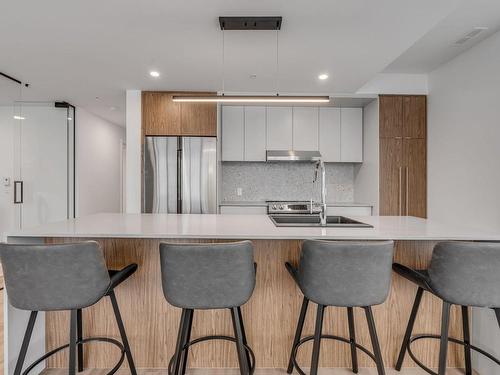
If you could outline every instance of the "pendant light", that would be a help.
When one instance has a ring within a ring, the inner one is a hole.
[[[330,100],[329,96],[297,96],[287,95],[283,96],[279,95],[279,44],[278,33],[281,27],[282,17],[219,17],[220,26],[222,31],[222,94],[214,96],[204,96],[200,95],[192,96],[173,96],[173,102],[224,103],[300,103],[306,104],[315,103],[328,103]],[[225,95],[225,40],[224,36],[225,30],[276,30],[276,95]]]

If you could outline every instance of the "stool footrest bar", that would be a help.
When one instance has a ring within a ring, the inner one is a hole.
[[[432,375],[438,375],[438,373],[432,370],[422,363],[414,354],[411,349],[411,344],[416,341],[423,339],[435,339],[440,340],[441,337],[439,335],[429,334],[419,334],[411,337],[408,344],[407,349],[409,355],[416,364],[421,368],[428,373]],[[484,350],[473,345],[468,344],[461,340],[454,338],[449,337],[447,342],[458,344],[463,346],[467,346],[471,349],[485,356],[500,366],[500,360],[496,358],[492,355]]]
[[[236,338],[228,336],[220,335],[212,335],[210,336],[206,336],[195,339],[186,344],[181,350],[184,351],[191,346],[201,342],[212,340],[224,340],[234,342],[236,342]],[[253,374],[255,369],[255,356],[252,350],[248,345],[244,345],[245,350],[249,353],[251,362],[249,365],[250,370],[250,374]],[[175,355],[170,358],[168,369],[168,375],[174,375],[172,370]]]
[[[343,342],[347,344],[355,344],[356,348],[360,350],[369,356],[372,360],[376,362],[376,358],[375,355],[363,346],[355,342],[351,342],[351,340],[343,337],[332,335],[321,335],[321,339],[329,339],[338,341]],[[303,344],[314,339],[314,335],[310,335],[302,338],[292,349],[293,353],[292,358],[294,366],[298,373],[302,375],[306,375],[304,371],[300,368],[296,360],[296,357],[299,347]]]
[[[121,366],[124,360],[125,356],[125,350],[123,344],[117,340],[111,338],[103,337],[92,337],[76,341],[76,345],[81,344],[98,341],[99,342],[104,342],[112,344],[119,348],[121,353],[119,361],[117,363],[106,375],[111,375],[115,373]],[[26,375],[42,362],[53,355],[69,347],[71,345],[68,343],[52,350],[48,352],[41,357],[36,360],[30,365],[26,369],[21,375]]]

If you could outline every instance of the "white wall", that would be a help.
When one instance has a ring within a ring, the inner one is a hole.
[[[125,209],[127,213],[141,213],[141,107],[141,91],[137,90],[127,90],[126,95],[126,137],[127,141],[126,158],[126,185],[125,190],[126,194],[125,203]]]
[[[357,91],[356,94],[418,94],[425,95],[428,91],[428,78],[427,74],[411,74],[389,73],[382,73],[378,74]]]
[[[79,106],[76,110],[76,199],[77,217],[100,212],[121,212],[121,163],[122,143],[125,138],[125,129],[92,114]]]
[[[428,196],[429,218],[464,224],[464,219],[472,225],[500,231],[500,76],[500,31],[433,72],[429,75],[428,120]],[[493,312],[486,310],[475,310],[473,316],[473,340],[482,347],[500,357],[500,328],[494,319]],[[475,369],[482,375],[491,375],[500,373],[498,367],[484,358],[479,358]]]
[[[366,203],[373,205],[373,215],[378,215],[379,209],[379,100],[375,99],[363,109],[363,163],[354,165],[354,201]]]
[[[13,190],[12,186],[13,170],[14,141],[13,106],[0,106],[0,241],[4,240],[4,234],[12,229],[14,217],[13,204]],[[4,186],[3,179],[6,177],[10,178],[10,186]]]

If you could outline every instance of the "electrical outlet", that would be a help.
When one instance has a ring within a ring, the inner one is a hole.
[[[242,196],[242,188],[240,187],[238,187],[236,191],[237,196]]]

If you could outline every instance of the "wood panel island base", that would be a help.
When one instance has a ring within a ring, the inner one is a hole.
[[[47,243],[67,243],[93,239],[102,246],[108,267],[117,269],[134,262],[139,265],[138,272],[118,288],[116,292],[137,368],[166,368],[174,349],[181,310],[168,304],[162,294],[159,255],[159,242],[176,242],[206,243],[249,239],[253,242],[257,266],[257,280],[254,294],[248,303],[242,307],[248,340],[255,353],[257,368],[286,368],[303,296],[283,266],[286,261],[298,263],[302,239],[313,238],[348,240],[395,239],[394,260],[411,267],[422,269],[429,265],[434,244],[441,239],[500,239],[495,234],[475,233],[468,238],[460,228],[448,229],[424,219],[387,217],[355,218],[374,225],[374,229],[275,228],[266,216],[247,217],[227,215],[192,215],[188,218],[184,215],[119,215],[95,216],[65,222],[61,231],[49,226],[39,230],[13,235],[10,239],[18,242],[27,237],[32,237]],[[388,369],[394,367],[416,292],[416,286],[393,273],[391,290],[387,302],[373,308],[385,365]],[[214,368],[237,367],[237,357],[232,342],[209,342],[195,345],[190,352],[189,366],[193,368]],[[84,336],[104,336],[119,339],[119,334],[109,301],[106,299],[83,311]],[[233,335],[229,311],[195,311],[192,337],[219,334]],[[438,333],[440,329],[441,303],[438,299],[425,293],[413,333]],[[68,341],[69,313],[64,312],[46,313],[45,341],[47,351]],[[321,348],[320,367],[351,367],[349,345],[324,339]],[[112,368],[120,355],[115,348],[102,344],[90,344],[85,349],[85,368]],[[348,337],[347,312],[345,308],[327,307],[323,332]],[[438,340],[421,340],[413,345],[415,354],[426,364],[437,368]],[[356,336],[358,343],[372,349],[363,310],[355,309]],[[462,338],[462,323],[458,308],[453,307],[450,325],[450,337]],[[451,344],[448,359],[448,367],[463,367],[463,349]],[[51,358],[46,365],[50,368],[67,368],[66,353],[61,353]],[[309,342],[300,349],[298,362],[309,368],[312,346]],[[313,334],[313,322],[316,308],[313,303],[307,315],[304,334]],[[363,353],[359,358],[359,367],[373,367],[376,365]],[[11,345],[10,360],[17,356],[15,345]],[[407,357],[403,367],[415,367],[414,363]],[[233,229],[223,228],[225,223]],[[105,221],[111,225],[106,229]]]

